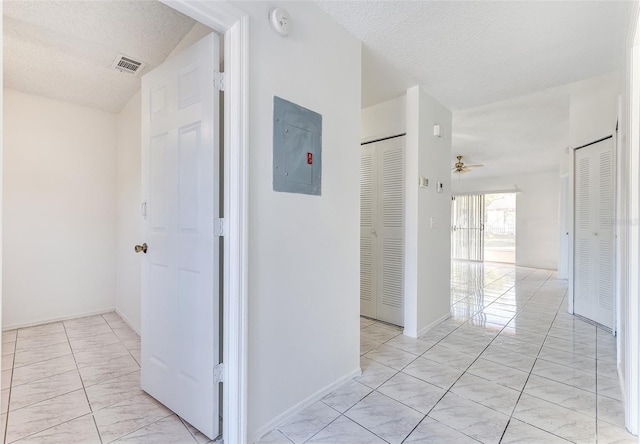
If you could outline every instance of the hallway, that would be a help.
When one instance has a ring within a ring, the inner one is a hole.
[[[515,267],[511,265],[452,262],[451,317],[418,339],[402,336],[400,328],[361,317],[361,366],[363,374],[311,406],[263,438],[260,443],[456,443],[637,443],[637,438],[624,431],[623,404],[616,371],[616,341],[609,333],[566,313],[567,283],[558,279],[553,271]]]

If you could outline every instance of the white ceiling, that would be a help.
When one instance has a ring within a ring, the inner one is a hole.
[[[452,166],[456,155],[463,155],[465,163],[486,165],[461,176],[461,180],[512,175],[557,169],[563,149],[568,145],[569,119],[569,83],[621,70],[631,11],[631,2],[616,1],[318,1],[318,5],[363,42],[362,82],[362,106],[366,107],[401,95],[407,87],[419,84],[431,95],[453,111]]]
[[[570,97],[569,86],[567,85],[503,101],[455,112],[453,116],[452,165],[456,155],[463,155],[463,161],[468,164],[484,164],[483,168],[476,168],[460,177],[453,175],[457,179],[475,179],[489,177],[509,176],[558,169],[563,150],[569,145],[569,127]]]
[[[619,1],[318,1],[317,5],[362,41],[371,53],[398,69],[451,110],[470,108],[593,77],[618,70],[623,59],[623,44],[626,40],[631,2]],[[371,85],[363,89],[363,103],[371,104],[370,96],[383,97],[387,81],[367,81],[368,76],[377,74],[363,70],[363,83]],[[398,94],[392,88],[386,99]]]
[[[185,35],[196,24],[193,20],[157,1],[120,0],[116,1],[21,1],[3,1],[4,86],[29,93],[66,101],[112,112],[119,112],[126,103],[140,89],[140,76],[121,73],[110,67],[119,52],[146,63],[143,73],[162,63]]]

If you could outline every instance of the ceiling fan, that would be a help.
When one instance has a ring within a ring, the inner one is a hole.
[[[485,165],[479,164],[465,165],[465,164],[462,160],[463,156],[459,155],[460,156],[456,156],[457,160],[457,161],[452,168],[452,172],[460,174],[468,172],[473,168],[483,167]]]

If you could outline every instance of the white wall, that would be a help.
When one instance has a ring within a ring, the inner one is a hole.
[[[116,116],[105,112],[5,89],[4,98],[3,267],[3,329],[110,310],[114,308],[115,281],[116,157]]]
[[[412,87],[405,95],[363,109],[361,117],[361,140],[367,141],[407,132],[406,161],[405,267],[404,334],[414,337],[449,315],[450,259],[450,179],[451,127],[452,119],[451,112],[428,95],[419,87]],[[425,190],[418,187],[419,176],[428,177],[430,185]],[[433,137],[433,124],[440,124],[443,132],[443,138]],[[436,185],[439,180],[444,184],[444,193],[436,193]],[[432,229],[431,217],[435,223]]]
[[[528,267],[551,269],[557,269],[557,265],[559,246],[559,178],[557,169],[551,171],[494,178],[452,180],[453,194],[474,192],[479,193],[488,193],[498,191],[518,190],[516,197],[516,265]]]
[[[170,59],[181,52],[184,49],[203,38],[212,32],[212,29],[198,22],[197,21],[191,29],[168,55],[166,60]],[[221,46],[220,50],[220,54],[224,53],[223,43],[223,39],[221,37],[220,42]]]
[[[136,331],[140,332],[141,262],[142,257],[134,252],[134,245],[144,242],[141,235],[141,97],[139,91],[125,106],[118,116],[117,139],[117,251],[116,255],[117,271],[117,277],[115,303],[116,310]]]
[[[418,86],[408,89],[407,96],[406,205],[405,274],[405,334],[415,337],[449,316],[450,304],[450,231],[451,179],[450,169],[452,113]],[[418,188],[420,175],[430,180],[428,188]],[[435,137],[432,130],[435,124],[441,125],[442,137]],[[443,183],[443,193],[437,193],[437,182]]]
[[[618,115],[618,99],[620,84],[620,76],[618,72],[570,84],[570,144],[574,148],[614,134]]]
[[[406,99],[406,94],[396,98],[368,107],[361,109],[361,141],[365,142],[406,133],[406,114],[407,110]]]
[[[615,134],[618,115],[618,102],[620,90],[620,73],[612,73],[606,75],[570,84],[570,117],[569,140],[571,147],[562,158],[560,173],[568,172],[570,184],[574,183],[574,148],[582,146]],[[574,232],[573,228],[574,210],[574,199],[573,186],[571,186],[568,200],[569,206],[566,216],[569,222],[569,278],[568,311],[573,314],[573,277],[574,259],[573,255],[574,247]],[[617,237],[621,233],[616,232]]]
[[[359,370],[359,173],[360,113],[360,42],[309,2],[237,2],[237,6],[247,12],[250,18],[250,78],[249,115],[250,129],[249,166],[248,319],[249,323],[248,388],[249,440],[268,430],[294,408],[314,399],[342,379],[353,375]],[[322,114],[322,196],[274,192],[272,184],[272,151],[273,99],[276,95]],[[291,15],[292,33],[284,39],[271,29],[266,18],[270,8],[283,5]]]

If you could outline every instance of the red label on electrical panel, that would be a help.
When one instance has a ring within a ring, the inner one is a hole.
[[[312,165],[313,163],[313,154],[310,152],[308,152],[307,155],[307,163],[308,165]]]

